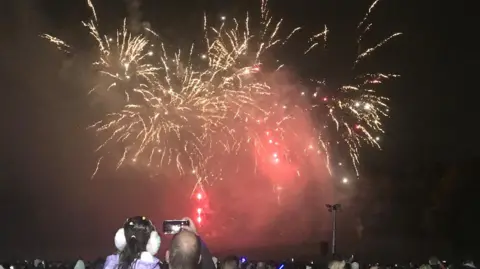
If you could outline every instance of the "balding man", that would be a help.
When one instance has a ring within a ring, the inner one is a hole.
[[[166,258],[170,269],[200,269],[201,257],[201,243],[199,239],[195,233],[185,230],[183,230],[173,236],[170,247],[166,254]]]
[[[229,256],[224,259],[222,263],[221,269],[238,269],[239,267],[239,259],[235,256]]]
[[[186,217],[182,219],[189,222],[189,226],[182,227],[182,231],[174,235],[170,246],[166,253],[166,260],[169,265],[170,269],[217,269],[214,263],[210,252],[205,244],[198,235],[194,222],[190,218]]]

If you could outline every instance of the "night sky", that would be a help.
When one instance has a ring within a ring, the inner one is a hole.
[[[47,31],[78,45],[79,51],[92,45],[80,23],[90,15],[84,0],[19,0],[1,4],[0,77],[2,84],[2,149],[0,173],[0,214],[2,221],[0,248],[6,256],[53,256],[61,258],[79,255],[103,255],[112,250],[113,233],[128,215],[145,214],[159,224],[164,218],[178,218],[176,211],[185,212],[188,205],[189,195],[191,182],[162,182],[143,178],[139,171],[105,172],[99,178],[89,180],[96,161],[92,152],[95,144],[94,137],[84,129],[91,121],[93,112],[89,110],[81,75],[72,77],[70,83],[61,82],[58,77],[64,57],[38,36]],[[480,240],[474,217],[478,210],[473,182],[477,178],[473,169],[479,162],[477,135],[477,98],[473,62],[476,57],[472,47],[476,44],[473,26],[473,4],[433,1],[382,0],[374,13],[375,35],[381,37],[397,30],[405,34],[381,50],[368,63],[377,70],[387,70],[403,75],[386,86],[391,100],[391,118],[386,121],[386,135],[382,137],[383,151],[365,149],[362,153],[362,177],[350,187],[354,214],[345,214],[344,222],[351,224],[359,217],[365,229],[363,237],[386,238],[406,237],[426,241],[441,240],[457,250],[454,254],[464,254],[473,248],[472,242]],[[142,0],[142,19],[151,23],[165,42],[189,44],[201,30],[202,10],[213,14],[242,14],[244,10],[259,7],[256,1],[183,0],[161,5],[153,1]],[[304,25],[308,30],[321,30],[325,22],[336,34],[332,53],[342,55],[343,44],[350,41],[349,31],[360,21],[372,1],[318,0],[289,1],[272,1],[271,8],[276,17],[285,17],[288,26]],[[102,25],[114,29],[127,14],[123,1],[102,0],[96,6]],[[341,72],[343,66],[342,57],[338,56],[339,62],[332,63],[331,72]],[[225,247],[222,242],[218,248],[229,249],[235,246]],[[151,197],[151,201],[144,201],[145,197]]]

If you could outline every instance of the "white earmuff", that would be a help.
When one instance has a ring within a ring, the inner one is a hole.
[[[118,251],[122,251],[125,247],[127,245],[127,241],[126,240],[124,228],[120,228],[115,235],[114,241],[115,243],[115,245]]]
[[[147,252],[148,252],[153,256],[157,254],[160,248],[161,243],[161,239],[157,231],[152,231],[146,247]]]
[[[157,231],[152,231],[146,246],[146,250],[153,256],[157,254],[160,248],[161,243],[161,239]],[[124,228],[120,228],[115,235],[114,239],[115,245],[118,251],[122,251],[126,246],[127,245],[127,241],[125,236],[125,232]]]

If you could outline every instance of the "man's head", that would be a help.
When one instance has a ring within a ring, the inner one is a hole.
[[[221,269],[238,269],[239,267],[239,259],[235,256],[230,256],[226,258],[225,259],[222,263]]]
[[[182,231],[173,236],[169,249],[166,254],[166,259],[169,264],[170,269],[197,269],[200,267],[201,255],[201,243],[199,239],[194,232],[183,230]]]
[[[430,256],[429,263],[431,265],[437,265],[439,264],[439,260],[436,256],[432,256],[431,258]]]
[[[266,269],[266,264],[263,262],[258,262],[256,268],[257,269]]]

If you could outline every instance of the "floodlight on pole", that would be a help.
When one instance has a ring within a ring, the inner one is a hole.
[[[326,204],[326,209],[327,207],[328,212],[332,213],[332,255],[335,255],[336,249],[336,212],[341,209],[341,204],[336,204],[330,205],[332,204]]]

